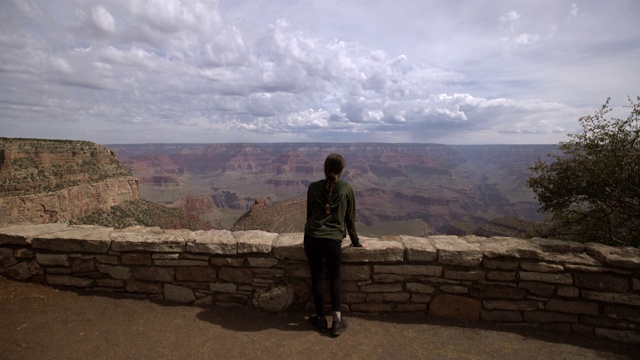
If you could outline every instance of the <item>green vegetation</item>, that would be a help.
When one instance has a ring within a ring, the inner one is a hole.
[[[78,224],[95,225],[118,228],[119,229],[132,226],[146,226],[150,227],[157,226],[164,229],[173,229],[206,230],[211,229],[211,225],[205,221],[201,221],[197,215],[189,213],[182,209],[168,207],[148,201],[139,199],[125,202],[111,207],[110,211],[96,211],[86,216],[72,221],[71,224]]]
[[[583,129],[582,133],[570,135],[571,140],[560,143],[561,154],[552,156],[553,162],[538,161],[531,168],[535,175],[528,180],[528,185],[535,193],[541,205],[540,210],[548,213],[547,228],[539,235],[584,242],[598,242],[614,245],[640,246],[640,96],[635,103],[629,98],[631,114],[625,119],[613,118],[606,120],[605,116],[611,111],[609,100],[593,115],[583,117],[579,120]]]

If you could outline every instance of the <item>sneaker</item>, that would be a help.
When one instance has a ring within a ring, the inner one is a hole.
[[[333,322],[331,330],[331,334],[335,337],[339,336],[340,335],[345,332],[348,326],[347,322],[345,318],[341,318],[340,322]]]
[[[321,333],[326,333],[328,330],[328,325],[327,321],[325,317],[320,317],[316,315],[317,316],[310,316],[308,319],[309,323],[318,331]]]

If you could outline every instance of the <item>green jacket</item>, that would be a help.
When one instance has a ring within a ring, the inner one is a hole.
[[[325,206],[326,204],[326,180],[321,180],[309,184],[307,195],[307,220],[305,226],[305,234],[312,237],[329,239],[341,242],[346,236],[347,232],[353,245],[360,246],[359,239],[355,226],[356,212],[355,196],[353,190],[349,184],[341,180],[336,183],[329,203],[330,207],[330,215],[326,214]]]

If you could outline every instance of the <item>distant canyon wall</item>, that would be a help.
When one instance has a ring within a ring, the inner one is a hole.
[[[539,239],[528,240],[502,237],[486,238],[481,237],[435,236],[421,237],[398,236],[383,238],[361,238],[367,248],[352,248],[346,240],[343,245],[343,311],[358,314],[412,313],[419,319],[429,317],[506,324],[513,326],[538,327],[553,332],[569,332],[584,336],[597,336],[623,342],[640,344],[640,249]],[[199,306],[251,306],[262,310],[278,312],[294,309],[313,311],[310,289],[310,274],[304,251],[302,233],[279,234],[260,231],[194,231],[138,227],[119,230],[94,226],[70,226],[63,224],[0,227],[0,274],[11,279],[37,282],[74,289],[83,289]]]
[[[11,224],[38,224],[52,222],[66,221],[87,215],[96,210],[105,210],[124,201],[138,199],[140,194],[138,181],[118,160],[114,152],[94,143],[83,141],[25,139],[0,138],[0,226]]]
[[[131,177],[119,177],[90,184],[85,184],[67,188],[57,191],[38,194],[17,196],[0,197],[0,227],[12,224],[41,224],[55,222],[63,222],[82,217],[99,210],[109,211],[110,207],[129,200],[139,199],[139,188],[138,179]]]

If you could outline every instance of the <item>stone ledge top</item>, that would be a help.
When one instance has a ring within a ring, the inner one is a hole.
[[[204,254],[232,255],[253,253],[272,254],[275,258],[302,261],[306,261],[302,233],[278,234],[255,230],[233,232],[226,230],[192,231],[184,229],[178,230],[163,230],[157,227],[133,227],[116,230],[105,227],[57,223],[34,225],[17,225],[0,228],[0,245],[27,246],[52,252],[101,254],[109,252],[143,251],[163,253],[175,253],[184,252]],[[528,262],[542,262],[552,264],[572,264],[583,267],[602,266],[611,268],[640,269],[640,249],[627,247],[619,248],[593,243],[579,243],[545,239],[521,239],[505,237],[486,238],[473,236],[460,237],[440,235],[424,237],[403,236],[376,238],[360,238],[365,248],[352,248],[348,239],[343,240],[343,261],[347,263],[370,262],[432,262],[449,265],[471,267],[479,266],[484,259],[501,260],[520,260]]]

